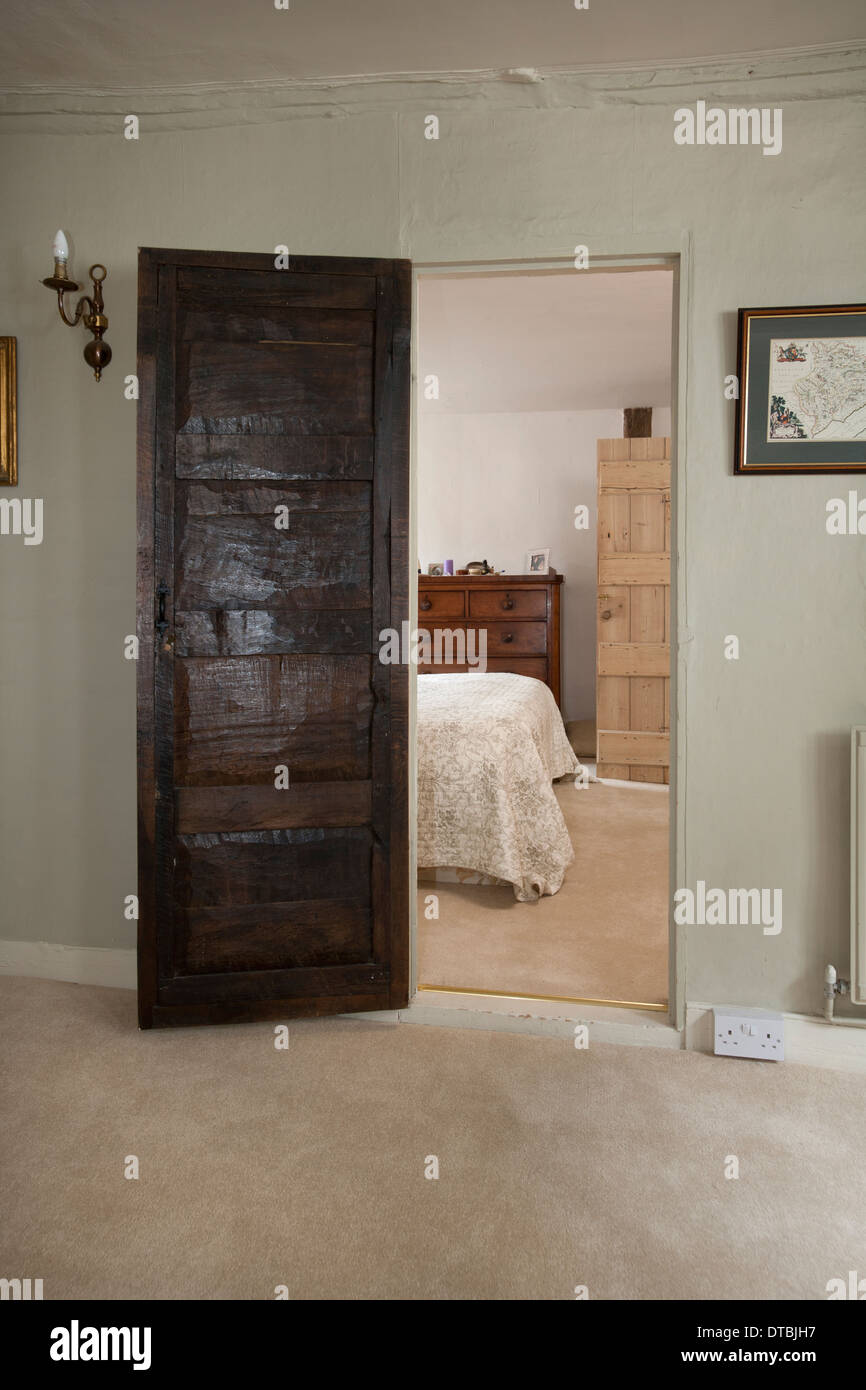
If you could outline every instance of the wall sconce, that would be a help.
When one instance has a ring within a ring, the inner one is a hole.
[[[100,263],[93,264],[88,271],[93,285],[93,296],[83,295],[76,305],[73,317],[68,317],[64,306],[64,293],[75,293],[80,287],[78,283],[69,279],[67,274],[68,246],[63,230],[58,230],[53,242],[54,272],[52,277],[44,279],[41,283],[57,292],[59,312],[66,326],[75,326],[81,321],[94,338],[84,348],[84,358],[93,371],[98,383],[101,377],[102,370],[110,362],[112,355],[111,347],[102,339],[109,320],[103,311],[102,283],[107,274],[106,268]]]

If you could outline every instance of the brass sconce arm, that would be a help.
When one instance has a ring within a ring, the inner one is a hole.
[[[108,319],[104,312],[102,284],[107,275],[106,267],[98,262],[90,267],[89,273],[93,286],[93,295],[81,295],[70,318],[63,296],[79,291],[80,285],[68,278],[66,260],[55,257],[54,275],[43,280],[43,285],[56,291],[60,316],[67,326],[73,327],[82,321],[86,330],[92,334],[92,341],[88,342],[84,349],[85,360],[94,372],[95,379],[99,382],[103,368],[111,361],[112,352],[103,335],[108,326]]]
[[[58,306],[61,317],[66,325],[73,327],[79,323],[86,307],[88,311],[85,324],[94,312],[92,299],[87,295],[83,295],[79,300],[76,306],[73,317],[69,318],[65,310],[64,297],[65,289],[58,289]],[[42,282],[48,284],[47,280]]]

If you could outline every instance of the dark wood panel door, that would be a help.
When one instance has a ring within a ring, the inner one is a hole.
[[[144,1027],[395,1008],[408,1001],[408,920],[407,669],[379,662],[379,632],[408,620],[408,456],[410,265],[404,261],[298,257],[283,271],[268,256],[145,249],[139,267],[139,1019]]]

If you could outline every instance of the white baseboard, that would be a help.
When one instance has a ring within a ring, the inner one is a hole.
[[[55,943],[0,940],[0,975],[22,976],[130,989],[137,988],[136,950],[127,948],[120,949],[71,946]]]
[[[406,1009],[357,1016],[381,1023],[406,1023],[535,1034],[558,1038],[573,1038],[575,1024],[587,1023],[591,1041],[713,1052],[712,1004],[688,1003],[684,1036],[671,1026],[665,1013],[592,1005],[566,1004],[538,1000],[451,994],[427,990],[417,993]],[[135,990],[136,984],[136,950],[71,946],[54,943],[0,940],[0,975],[20,976]],[[866,1074],[866,1028],[846,1028],[843,1023],[829,1024],[817,1017],[785,1013],[785,1061]],[[737,1059],[724,1059],[741,1066]]]
[[[784,1012],[785,1048],[785,1062],[856,1072],[866,1073],[866,1028],[846,1027],[843,1023],[828,1024],[822,1018]],[[689,1003],[686,1012],[685,1046],[690,1049],[713,1054],[713,1006],[701,1003]],[[729,1059],[734,1066],[744,1064],[739,1058]],[[769,1062],[761,1062],[757,1065],[777,1065]]]

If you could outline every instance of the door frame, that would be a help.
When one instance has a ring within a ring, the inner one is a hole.
[[[647,239],[632,236],[610,237],[604,251],[591,251],[589,268],[575,272],[574,254],[553,253],[549,257],[416,262],[412,266],[410,460],[410,581],[417,577],[418,553],[417,481],[418,477],[419,279],[439,276],[517,275],[571,272],[586,274],[619,273],[657,269],[673,271],[671,369],[671,532],[672,540],[670,606],[671,663],[670,676],[669,955],[668,1019],[671,1026],[681,1032],[685,1024],[685,964],[684,931],[674,920],[673,904],[676,885],[684,880],[687,829],[686,662],[688,637],[685,532],[687,511],[686,438],[691,269],[691,234],[679,230],[659,236],[654,248],[647,248]],[[411,667],[409,703],[409,790],[410,812],[409,859],[410,889],[417,884],[417,670]],[[419,987],[417,893],[410,890],[410,1000],[423,1004],[425,987]],[[418,624],[417,583],[410,582],[410,623],[413,631]],[[506,993],[488,992],[487,998],[509,999]],[[535,996],[513,996],[531,1003]],[[464,1002],[472,991],[459,991]],[[577,1004],[600,1002],[568,1000]]]

